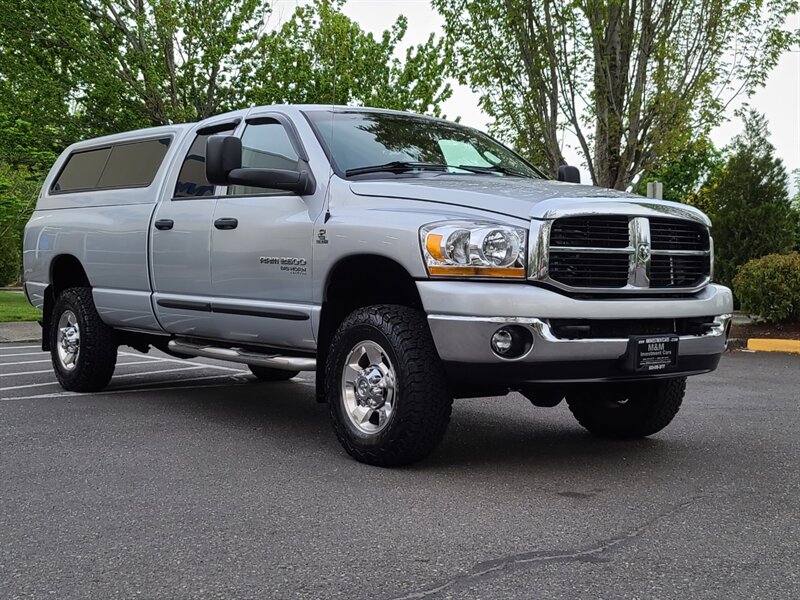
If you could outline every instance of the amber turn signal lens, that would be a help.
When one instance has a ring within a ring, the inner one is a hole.
[[[427,235],[426,242],[426,249],[431,256],[438,261],[443,261],[444,259],[442,252],[442,244],[443,236],[439,234],[434,234],[432,233]]]

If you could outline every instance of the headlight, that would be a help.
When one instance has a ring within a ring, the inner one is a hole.
[[[420,232],[422,249],[429,275],[437,276],[525,278],[526,230],[516,227],[484,222],[460,222],[448,221],[425,225]]]

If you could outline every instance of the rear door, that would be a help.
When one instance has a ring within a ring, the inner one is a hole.
[[[199,130],[192,138],[190,146],[182,154],[182,162],[177,177],[167,183],[165,194],[158,206],[151,225],[151,255],[154,310],[163,328],[170,333],[206,337],[214,334],[211,298],[213,291],[211,276],[211,230],[216,202],[215,187],[207,181],[205,174],[205,161],[206,141],[210,134],[234,130],[236,122]]]
[[[214,337],[260,345],[313,350],[315,346],[311,324],[311,255],[314,220],[316,216],[309,199],[286,191],[230,185],[216,203],[211,234],[212,253],[211,266],[215,321]],[[305,151],[291,121],[282,114],[264,113],[248,120],[242,134],[243,155],[242,166],[294,170],[309,169]]]

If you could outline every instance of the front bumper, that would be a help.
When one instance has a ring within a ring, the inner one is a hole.
[[[458,382],[513,387],[526,383],[608,381],[691,375],[714,370],[726,346],[727,330],[733,306],[731,291],[723,286],[711,285],[689,298],[637,298],[577,300],[547,289],[529,285],[470,282],[427,282],[419,282],[418,287],[438,353],[447,366],[452,378]],[[549,319],[673,319],[714,316],[714,325],[705,335],[685,335],[680,337],[678,364],[668,371],[653,375],[634,374],[625,370],[622,358],[628,348],[628,338],[562,339],[554,334],[549,324]],[[533,335],[533,347],[524,355],[515,359],[502,358],[492,351],[490,337],[500,328],[507,325],[518,325],[529,329]]]

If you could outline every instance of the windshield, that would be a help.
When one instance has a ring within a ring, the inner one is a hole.
[[[338,174],[344,176],[361,178],[395,176],[416,172],[448,173],[469,176],[481,175],[544,178],[542,174],[523,159],[488,136],[473,129],[449,122],[412,115],[377,112],[315,110],[305,112],[320,139],[327,148]]]

